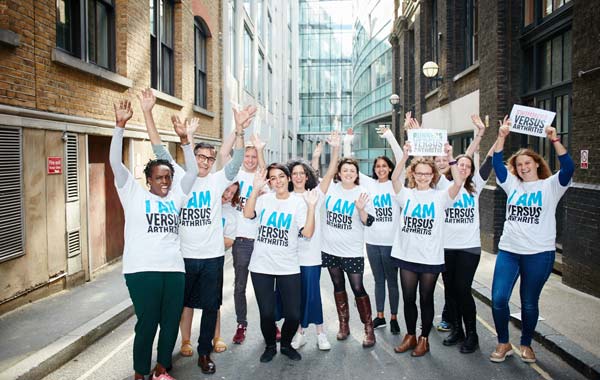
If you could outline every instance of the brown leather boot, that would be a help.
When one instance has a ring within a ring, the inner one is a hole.
[[[372,312],[369,295],[364,296],[355,298],[361,321],[364,325],[365,335],[362,344],[364,348],[371,347],[376,343],[372,318]]]
[[[420,336],[418,340],[417,345],[411,354],[411,356],[416,357],[420,357],[426,354],[430,349],[428,339],[428,337],[426,337]]]
[[[337,340],[345,340],[350,333],[349,326],[349,310],[348,299],[346,291],[336,292],[335,291],[334,296],[339,322],[339,330],[337,334]]]
[[[415,348],[417,344],[417,340],[415,335],[412,335],[406,334],[403,339],[401,343],[397,347],[393,348],[396,353],[403,353],[411,349]]]

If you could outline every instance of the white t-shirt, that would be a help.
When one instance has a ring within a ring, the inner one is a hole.
[[[229,203],[223,204],[222,209],[222,222],[224,234],[222,235],[226,238],[234,240],[236,236],[236,232],[239,214],[233,206]]]
[[[321,192],[319,186],[317,189],[319,196],[318,202],[315,208],[315,227],[313,235],[310,239],[303,236],[299,236],[298,248],[299,256],[299,262],[301,266],[314,266],[322,264],[321,255],[321,214],[323,207],[324,194]],[[294,192],[293,195],[305,202],[303,198],[303,194]]]
[[[322,251],[333,256],[353,258],[351,257],[363,257],[364,239],[364,229],[371,227],[366,227],[360,219],[359,212],[354,203],[359,197],[361,193],[367,193],[367,190],[361,186],[355,186],[353,189],[347,190],[343,188],[341,182],[335,183],[332,182],[326,194],[324,203],[325,207],[322,226]],[[370,203],[368,203],[365,210],[372,215],[374,214]]]
[[[391,246],[394,240],[394,236],[399,224],[399,208],[391,180],[382,183],[367,176],[361,176],[361,185],[365,187],[369,193],[371,205],[374,211],[374,223],[369,227],[365,229],[365,242],[372,245],[385,246]]]
[[[562,186],[559,181],[558,173],[546,179],[532,182],[523,182],[509,172],[506,181],[498,184],[507,194],[506,215],[503,231],[499,244],[499,249],[518,254],[533,254],[548,251],[553,251],[557,248],[555,244],[556,236],[556,223],[555,214],[558,202],[569,186]]]
[[[429,189],[424,191],[403,187],[398,195],[398,201],[402,209],[400,225],[392,249],[391,256],[409,262],[431,265],[437,265],[444,264],[444,236],[443,236],[445,209],[452,202],[447,190],[439,190]]]
[[[481,247],[480,236],[479,205],[479,197],[485,184],[478,171],[476,171],[472,178],[475,190],[474,194],[469,194],[463,185],[460,190],[451,207],[448,207],[445,211],[444,242],[444,248],[449,249],[457,249],[476,248]]]
[[[284,275],[300,273],[298,245],[298,236],[301,228],[303,228],[306,220],[307,207],[304,201],[298,197],[291,195],[286,199],[277,199],[275,193],[269,193],[261,196],[257,200],[255,209],[258,228],[254,248],[250,261],[249,268],[250,272],[277,275]]]
[[[204,259],[219,257],[224,255],[224,251],[221,196],[225,190],[232,182],[226,179],[224,169],[214,173],[210,173],[206,176],[196,178],[188,199],[181,211],[180,217],[181,223],[180,227],[181,247],[183,258]]]
[[[180,249],[179,224],[179,212],[187,197],[182,191],[178,183],[174,183],[168,195],[162,198],[149,192],[137,183],[130,173],[126,182],[122,188],[116,187],[125,215],[125,235],[123,258],[123,274],[152,271],[165,272],[185,272],[184,264]]]
[[[239,182],[240,186],[240,202],[236,208],[240,215],[238,219],[237,233],[236,237],[241,237],[255,239],[258,227],[256,219],[248,219],[243,217],[243,210],[246,202],[253,190],[254,173],[249,173],[241,169],[234,180]]]
[[[438,182],[435,186],[434,189],[437,190],[441,190],[446,189],[451,185],[451,181],[443,174],[440,173],[440,178]]]

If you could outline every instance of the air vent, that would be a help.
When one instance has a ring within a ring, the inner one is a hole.
[[[72,257],[79,255],[81,253],[81,249],[80,234],[79,230],[75,230],[77,231],[67,232],[67,254],[69,258]]]
[[[22,179],[22,133],[20,128],[13,128],[0,126],[0,229],[2,232],[0,235],[0,261],[7,260],[24,254],[23,231],[23,211],[22,190],[23,186]]]
[[[78,142],[77,135],[72,133],[67,133],[66,136],[67,139],[66,144],[66,201],[71,202],[79,200],[79,196],[78,165]]]

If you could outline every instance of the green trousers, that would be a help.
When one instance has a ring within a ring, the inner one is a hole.
[[[157,351],[157,362],[166,368],[170,368],[173,351],[177,338],[180,318],[183,308],[185,274],[181,272],[140,272],[136,273],[125,274],[125,279],[134,308],[137,319],[133,351],[134,371],[144,375],[149,374],[151,370],[152,350],[154,340],[158,326],[160,325],[160,330]]]

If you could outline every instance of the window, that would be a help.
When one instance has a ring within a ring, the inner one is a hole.
[[[273,29],[271,13],[267,12],[267,21],[268,19],[267,26],[267,37],[268,43],[267,47],[269,55],[269,57],[272,57],[273,46],[272,43],[272,27]]]
[[[544,18],[553,14],[569,3],[571,3],[571,0],[523,0],[523,27],[527,28],[541,23]]]
[[[465,37],[465,69],[474,64],[478,59],[478,0],[466,0],[465,3]]]
[[[439,60],[440,54],[439,50],[438,27],[438,21],[437,4],[437,0],[432,0],[431,2],[430,17],[431,15],[430,36],[430,44],[431,60],[435,62],[439,65],[440,64]],[[429,89],[432,90],[438,86],[438,81],[429,78]]]
[[[172,95],[174,94],[174,7],[173,0],[150,0],[150,22],[151,44],[151,86],[156,89],[165,93]]]
[[[22,196],[23,192],[22,173],[22,134],[20,128],[0,127],[0,161],[2,161],[0,173],[0,227],[3,232],[0,236],[0,262],[6,260],[19,256],[24,255],[23,206]]]
[[[257,3],[257,18],[256,16],[257,22],[257,29],[258,35],[262,40],[264,35],[263,28],[263,4],[264,0],[258,0]]]
[[[247,26],[245,24],[244,33],[244,89],[252,94],[253,92],[253,85],[252,76],[253,72],[252,67],[252,60],[253,40],[252,36]]]
[[[58,0],[56,16],[56,43],[57,47],[82,60],[113,71],[115,66],[115,49],[114,0]]]
[[[274,100],[275,98],[273,90],[273,72],[271,67],[269,64],[268,69],[268,79],[267,100],[268,105],[269,103],[271,113],[275,112],[274,111]]]
[[[195,97],[194,104],[200,107],[207,109],[207,37],[210,37],[210,33],[206,24],[200,17],[195,17],[194,34],[195,32],[195,58],[194,62],[195,72]]]
[[[257,99],[259,103],[264,104],[264,77],[263,73],[264,69],[264,54],[259,50],[258,70],[258,74],[257,87],[258,85]]]
[[[251,17],[252,15],[251,11],[252,5],[250,0],[244,0],[243,5],[244,8],[248,16]]]

